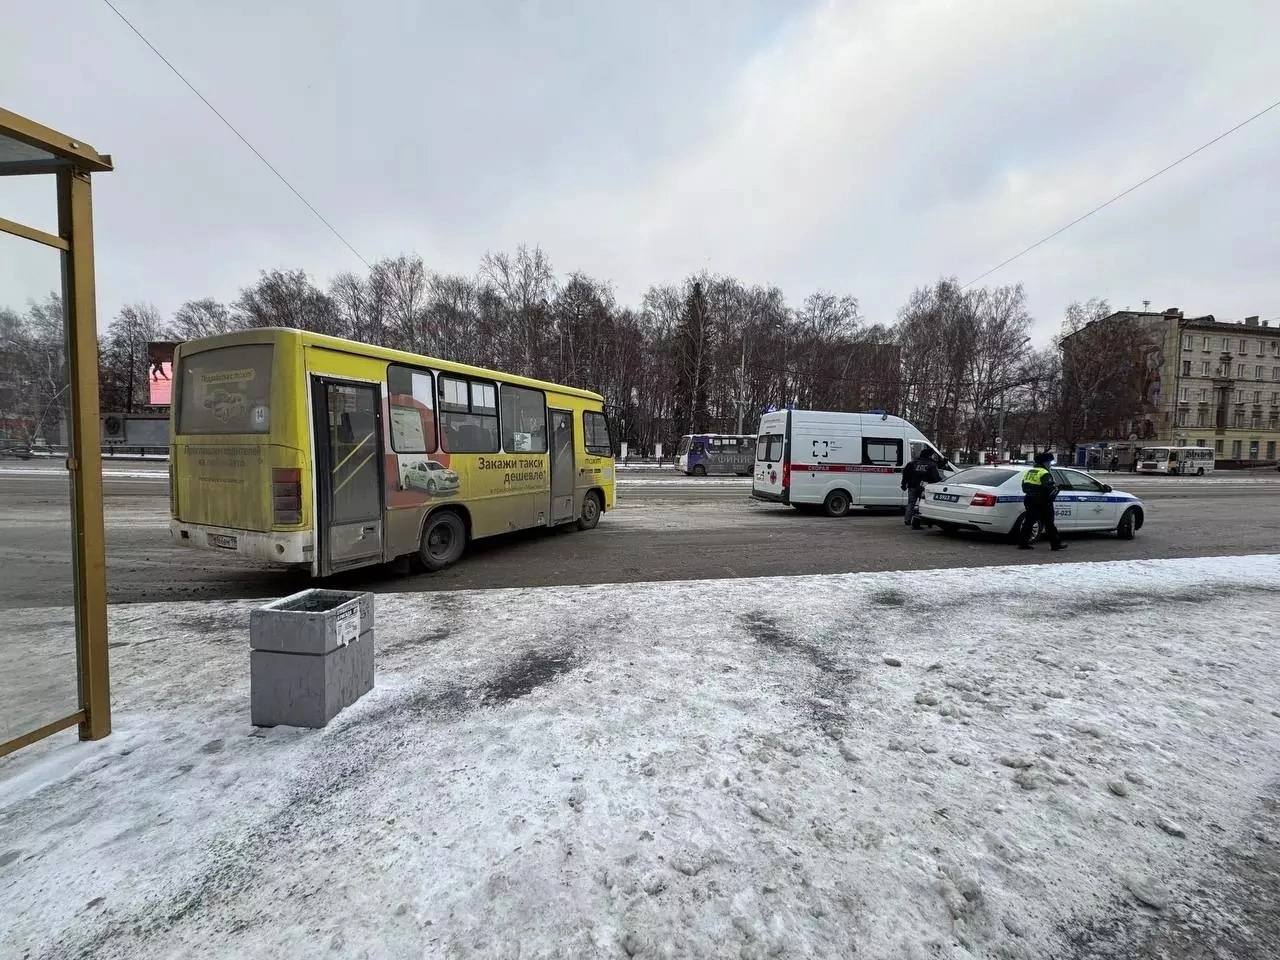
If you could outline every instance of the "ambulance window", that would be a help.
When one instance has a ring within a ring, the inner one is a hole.
[[[867,465],[888,466],[895,467],[902,465],[902,440],[895,438],[884,438],[864,437],[862,464]]]

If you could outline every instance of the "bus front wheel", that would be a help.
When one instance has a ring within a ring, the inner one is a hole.
[[[577,522],[579,530],[589,530],[597,527],[602,511],[602,507],[599,495],[594,492],[589,492],[584,499],[581,514]]]
[[[698,464],[693,467],[691,473],[695,476],[702,477],[706,475],[706,469],[704,465]]]
[[[1204,467],[1197,468],[1197,477],[1203,477],[1205,473]]]
[[[466,544],[466,528],[461,516],[451,510],[437,511],[429,517],[424,528],[419,553],[420,558],[427,569],[431,571],[438,571],[455,563],[461,556]]]

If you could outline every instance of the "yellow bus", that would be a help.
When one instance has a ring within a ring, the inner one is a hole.
[[[430,571],[456,562],[470,540],[527,528],[571,524],[589,530],[614,506],[615,474],[612,441],[600,394],[299,330],[267,328],[243,331],[182,343],[175,352],[171,425],[171,535],[178,544],[307,569],[315,576],[417,556]]]

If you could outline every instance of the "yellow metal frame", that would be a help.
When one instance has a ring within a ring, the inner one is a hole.
[[[105,577],[105,548],[99,427],[97,334],[90,174],[113,170],[111,158],[80,141],[0,108],[0,136],[32,147],[33,158],[0,163],[0,176],[55,175],[57,183],[58,236],[0,217],[0,231],[62,251],[66,349],[71,399],[71,436],[66,465],[72,479],[73,556],[79,709],[74,713],[0,744],[0,757],[76,724],[81,739],[97,740],[111,732]]]

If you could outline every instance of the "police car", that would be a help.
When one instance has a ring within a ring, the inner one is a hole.
[[[941,482],[927,485],[920,502],[920,519],[946,532],[967,529],[1018,537],[1024,520],[1023,476],[1033,467],[1024,463],[994,466],[981,466],[961,471]],[[1054,503],[1055,524],[1060,532],[1095,531],[1115,531],[1120,539],[1131,539],[1144,522],[1145,507],[1137,497],[1117,490],[1079,470],[1051,467],[1050,472],[1060,491]],[[1041,536],[1038,529],[1033,532],[1033,541]]]

